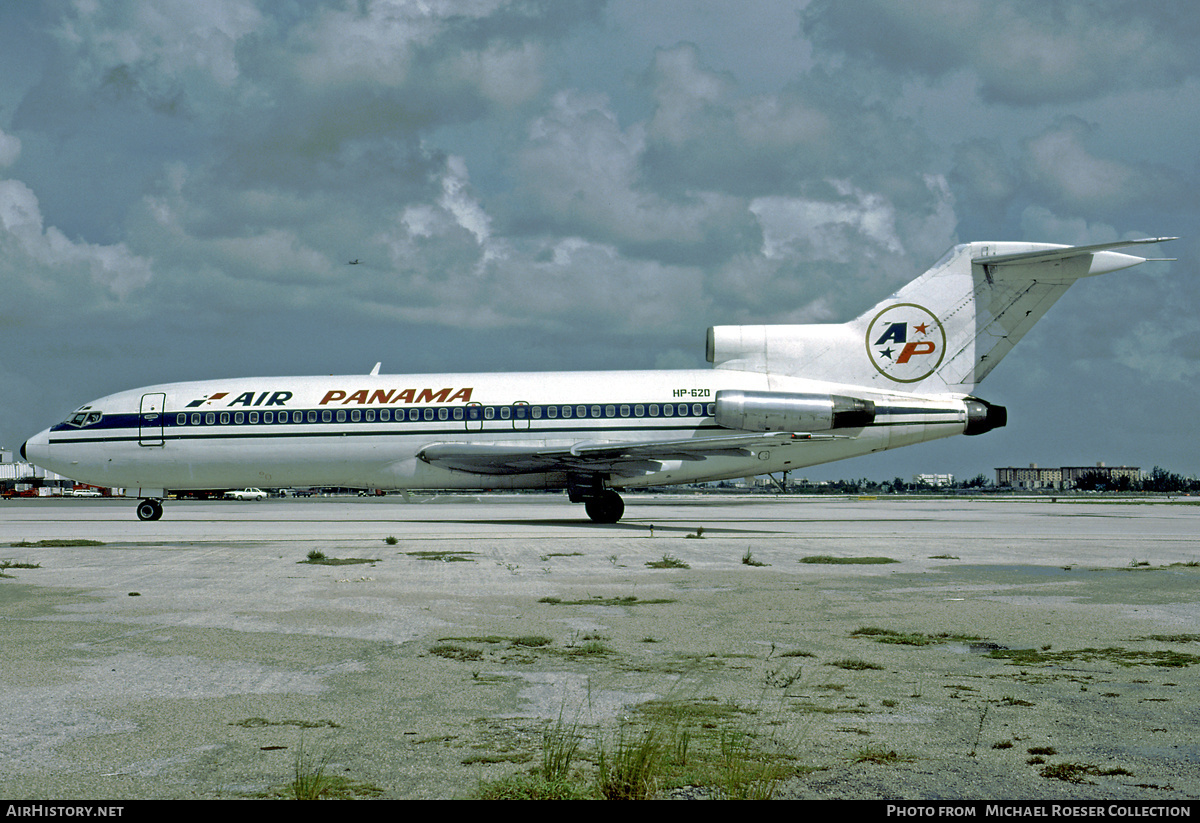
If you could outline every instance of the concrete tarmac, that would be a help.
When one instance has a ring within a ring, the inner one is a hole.
[[[610,729],[649,700],[699,701],[737,707],[754,739],[796,763],[798,775],[776,787],[777,798],[1182,800],[1200,798],[1200,539],[1200,508],[1185,499],[1153,502],[1066,498],[964,500],[629,495],[622,523],[597,527],[563,495],[416,495],[213,503],[169,500],[160,522],[137,522],[132,501],[45,499],[0,502],[0,560],[15,564],[1,581],[0,796],[39,799],[234,798],[260,795],[288,784],[304,756],[386,798],[468,798],[481,784],[537,765],[544,728],[563,718],[588,730]],[[933,638],[927,645],[883,643],[865,628]],[[320,565],[303,562],[312,551],[360,564]],[[815,556],[880,562],[845,564],[801,562]],[[1030,650],[1021,660],[988,653]]]

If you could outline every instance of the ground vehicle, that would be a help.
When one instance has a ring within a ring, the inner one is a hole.
[[[267,493],[257,488],[246,488],[226,491],[224,495],[225,499],[250,500],[263,500],[267,498]]]

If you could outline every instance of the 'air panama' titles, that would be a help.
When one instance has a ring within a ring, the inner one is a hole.
[[[457,389],[450,387],[435,390],[431,388],[381,389],[361,389],[350,391],[337,389],[328,391],[320,401],[318,405],[371,405],[447,403],[470,403],[473,391],[472,387]],[[262,392],[248,391],[238,395],[226,403],[226,407],[258,407],[285,406],[295,395],[290,391],[266,391]],[[191,401],[186,408],[197,408],[223,400],[230,395],[226,392],[217,392],[210,395]]]
[[[362,389],[348,393],[342,390],[332,390],[326,393],[319,405],[338,403],[342,405],[392,404],[403,403],[409,404],[432,403],[469,403],[473,388],[463,388],[456,391],[452,388],[444,388],[437,390],[426,388],[419,390],[410,388],[401,390]]]

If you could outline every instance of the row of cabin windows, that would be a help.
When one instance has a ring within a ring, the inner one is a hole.
[[[714,414],[714,404],[677,404],[565,405],[533,406],[525,404],[498,407],[474,405],[451,407],[428,407],[408,409],[331,409],[299,411],[236,411],[177,413],[175,421],[176,426],[264,424],[273,424],[387,422],[512,420],[626,418],[690,416],[699,417]]]

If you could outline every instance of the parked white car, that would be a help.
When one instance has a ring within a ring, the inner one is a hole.
[[[228,499],[245,500],[263,500],[267,498],[267,493],[257,488],[248,488],[244,489],[231,490],[224,493],[224,497]]]

